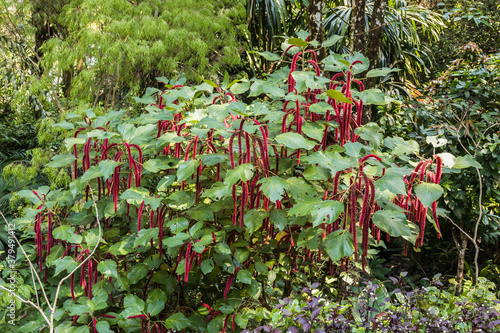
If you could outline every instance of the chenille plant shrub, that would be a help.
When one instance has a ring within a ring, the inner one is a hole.
[[[384,137],[376,124],[359,124],[364,104],[385,104],[387,99],[378,89],[365,90],[355,75],[366,70],[368,65],[362,56],[344,57],[333,55],[325,59],[324,67],[333,72],[332,79],[323,76],[313,52],[305,50],[306,42],[295,38],[291,66],[269,75],[266,80],[223,82],[219,85],[209,80],[197,86],[183,86],[181,82],[165,82],[165,90],[151,89],[136,102],[145,104],[144,113],[132,119],[124,111],[113,111],[99,117],[90,109],[84,115],[70,114],[55,126],[68,130],[63,152],[53,157],[47,168],[66,170],[72,177],[68,188],[27,190],[18,193],[27,203],[20,218],[12,221],[27,257],[34,265],[31,272],[23,253],[17,248],[17,312],[17,326],[25,330],[44,327],[46,331],[102,332],[239,331],[269,315],[268,292],[271,288],[297,287],[310,277],[319,278],[334,274],[338,268],[347,269],[349,260],[359,260],[364,270],[373,252],[368,250],[390,237],[403,237],[409,246],[422,246],[427,221],[439,231],[436,201],[443,191],[439,184],[443,168],[440,156],[422,158],[415,142],[395,137]],[[10,297],[4,288],[1,300],[3,310]],[[386,75],[389,70],[373,70],[369,75]],[[23,304],[21,300],[33,300],[32,304]]]

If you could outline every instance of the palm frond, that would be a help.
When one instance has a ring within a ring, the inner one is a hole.
[[[426,70],[425,61],[432,63],[432,55],[425,50],[421,50],[422,44],[420,37],[420,31],[432,40],[438,40],[441,31],[445,26],[441,15],[419,6],[408,3],[404,0],[391,1],[387,9],[385,17],[379,63],[380,67],[394,67],[402,69],[400,79],[404,80],[407,74],[415,81],[417,80],[417,71]],[[341,43],[336,44],[331,50],[336,53],[347,52],[349,43],[349,26],[351,10],[348,6],[339,6],[330,9],[324,21],[324,26],[327,32],[327,36],[339,35],[344,37]],[[367,32],[373,11],[373,1],[367,1],[365,19],[367,23]]]

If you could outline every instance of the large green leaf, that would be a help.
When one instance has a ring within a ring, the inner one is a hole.
[[[299,38],[289,38],[287,42],[290,44],[294,45],[298,47],[305,47],[309,44],[307,42]]]
[[[308,72],[296,71],[292,73],[292,77],[294,78],[295,82],[295,89],[297,89],[297,93],[299,94],[309,88],[310,89],[321,89],[321,87],[315,80],[315,73],[313,72]]]
[[[325,200],[327,201],[322,201],[314,206],[314,208],[311,213],[313,219],[312,224],[313,222],[313,227],[316,227],[323,223],[331,223],[336,220],[344,209],[344,205],[342,202],[333,200]]]
[[[118,125],[117,129],[122,135],[125,141],[137,144],[144,144],[148,143],[152,140],[153,136],[156,137],[157,128],[157,124],[149,124],[142,126],[134,127],[136,126],[130,123],[123,122]]]
[[[158,300],[148,304],[147,309],[147,313],[152,317],[158,315],[165,307],[166,302],[161,300]]]
[[[321,202],[321,200],[313,198],[308,198],[310,199],[306,199],[298,201],[289,211],[289,215],[292,216],[306,216],[312,212],[317,204]]]
[[[282,199],[287,184],[285,180],[279,177],[273,176],[275,177],[265,178],[261,179],[257,184],[261,184],[261,190],[265,196],[269,198],[271,202],[275,202]]]
[[[71,130],[75,129],[75,128],[74,124],[70,123],[66,121],[61,121],[61,122],[53,124],[52,127],[59,127],[63,129]]]
[[[395,174],[389,174],[385,173],[387,174],[385,175],[376,181],[375,180],[375,185],[378,190],[381,191],[387,190],[395,194],[403,195],[407,193],[406,192],[405,185],[403,180],[402,177]]]
[[[99,140],[108,139],[109,139],[115,136],[117,136],[120,134],[97,129],[96,129],[86,133],[87,137],[91,137]]]
[[[199,155],[198,157],[201,161],[202,159],[203,164],[208,166],[212,166],[225,161],[228,160],[228,154],[207,154],[205,155]]]
[[[361,127],[356,128],[355,130],[355,134],[360,136],[363,140],[366,140],[370,142],[375,148],[379,147],[383,137],[380,127],[375,123],[367,123],[367,124]]]
[[[245,213],[244,218],[244,223],[245,225],[248,229],[250,233],[251,234],[261,227],[262,224],[264,220],[268,216],[268,212],[265,211],[261,209],[252,209]]]
[[[162,170],[170,169],[171,167],[170,163],[174,162],[173,161],[172,159],[168,158],[165,156],[159,156],[159,157],[152,159],[150,159],[143,164],[144,169],[153,173],[157,173]]]
[[[415,154],[419,152],[420,148],[417,142],[413,140],[403,140],[399,138],[397,138],[401,140],[393,140],[395,141],[395,145],[392,151],[393,154],[397,156],[413,154],[414,152]]]
[[[157,186],[157,190],[161,192],[166,192],[171,185],[175,182],[176,177],[173,175],[168,175],[166,176],[165,176],[159,181]]]
[[[127,275],[128,281],[129,279],[130,284],[134,284],[138,282],[143,279],[147,275],[149,270],[147,265],[140,263],[135,263],[131,268]]]
[[[234,83],[234,84],[230,86],[230,90],[234,95],[242,94],[248,91],[250,87],[250,83],[248,82],[237,82],[239,83]]]
[[[34,204],[37,205],[42,202],[41,201],[40,198],[32,191],[34,190],[22,190],[18,192],[17,193],[17,194],[19,197],[27,199]]]
[[[75,230],[74,227],[73,227],[69,225],[62,225],[54,229],[52,234],[54,238],[59,239],[65,241],[69,239],[74,233]]]
[[[108,179],[114,172],[116,167],[120,165],[121,163],[117,161],[109,160],[104,160],[100,162],[99,163],[99,167],[104,179]]]
[[[147,189],[140,187],[136,187],[134,188],[130,188],[121,194],[120,199],[124,200],[124,199],[128,202],[126,203],[132,204],[138,206],[149,196],[149,192]]]
[[[81,178],[82,181],[87,182],[88,182],[93,179],[100,177],[104,176],[103,175],[99,166],[91,166],[83,175]]]
[[[190,236],[188,234],[184,233],[180,233],[176,235],[165,239],[164,238],[163,244],[168,247],[175,247],[183,245],[188,238],[189,240]]]
[[[142,314],[143,311],[145,306],[145,302],[141,299],[135,295],[129,294],[124,297],[123,301],[123,305],[125,309],[126,310],[121,313],[126,312],[126,317],[136,315]]]
[[[121,255],[126,255],[126,254],[134,252],[134,248],[133,246],[134,242],[134,238],[130,237],[133,235],[130,235],[126,237],[128,238],[123,238],[119,241],[115,243],[110,247],[108,251],[112,254],[116,256]]]
[[[311,149],[317,144],[312,141],[305,138],[300,134],[292,132],[287,132],[276,136],[276,140],[279,144],[283,145],[288,148],[295,149]]]
[[[373,69],[368,72],[366,76],[369,77],[376,77],[385,76],[393,72],[401,71],[399,70],[401,69],[385,68],[382,68],[378,69]]]
[[[49,162],[46,166],[55,168],[57,167],[61,167],[66,166],[72,163],[76,160],[75,156],[72,154],[61,154],[53,157],[51,162]]]
[[[429,207],[434,202],[440,198],[443,193],[443,189],[440,185],[426,182],[423,182],[415,186],[415,193],[417,197],[422,203],[425,207]]]
[[[322,47],[328,47],[332,46],[342,39],[343,39],[343,36],[335,35],[333,35],[330,37],[322,43]]]
[[[263,92],[268,95],[272,98],[274,99],[283,98],[285,95],[285,93],[283,89],[281,88],[276,84],[268,83],[267,82],[263,84]]]
[[[466,168],[473,167],[481,169],[482,167],[473,157],[469,155],[464,155],[466,156],[462,156],[456,157],[454,166],[452,167],[461,169]]]
[[[305,169],[303,173],[304,178],[309,181],[322,181],[327,180],[331,178],[332,172],[330,171],[331,169],[321,167],[312,165],[310,163]]]
[[[406,217],[404,213],[399,211],[387,209],[383,209],[378,211],[373,215],[372,220],[375,225],[383,231],[393,237],[408,236],[412,236],[411,231],[408,225]]]
[[[327,96],[335,100],[340,102],[344,102],[350,104],[352,103],[352,99],[347,97],[341,92],[336,90],[330,89],[326,91]]]
[[[57,276],[60,272],[65,271],[70,272],[77,267],[77,262],[76,264],[75,259],[69,256],[65,256],[64,258],[61,258],[53,261],[53,265],[55,265],[55,269],[54,276]]]
[[[315,190],[304,178],[300,177],[292,177],[287,179],[286,178],[287,185],[286,190],[296,199],[302,199],[316,192],[315,191]]]
[[[134,247],[140,246],[144,246],[153,238],[154,238],[158,237],[159,233],[159,228],[157,227],[155,228],[143,229],[139,231],[138,236],[135,240],[134,243]]]
[[[183,136],[179,136],[174,132],[167,132],[159,137],[156,141],[156,151],[158,152],[170,144],[179,143],[184,141],[185,140]]]
[[[87,305],[79,304],[73,304],[68,307],[69,313],[71,316],[78,315],[82,315],[82,314],[91,312],[88,306]]]
[[[182,313],[178,312],[177,312],[165,320],[165,324],[166,328],[171,329],[178,331],[191,327],[191,324],[188,318],[185,317]]]
[[[383,92],[379,89],[368,89],[361,92],[354,94],[366,104],[380,105],[384,105],[388,104],[388,100],[386,97],[385,93]]]
[[[303,125],[302,129],[305,134],[309,137],[314,139],[318,141],[321,141],[323,137],[325,128],[325,125],[317,122],[313,122],[315,123],[307,123]]]
[[[252,273],[249,271],[245,269],[242,269],[238,271],[237,276],[238,280],[243,283],[246,284],[251,284],[252,282]]]
[[[344,145],[345,150],[345,154],[352,157],[356,159],[359,159],[361,156],[361,148],[362,150],[365,146],[362,144],[358,142],[349,142]]]
[[[276,61],[280,60],[281,57],[279,55],[275,54],[272,53],[267,51],[262,51],[264,52],[255,52],[257,53],[264,58],[269,61]]]
[[[354,253],[354,249],[353,238],[352,234],[346,230],[338,230],[326,236],[323,242],[323,246],[326,252],[334,264],[342,258],[347,257]]]
[[[245,163],[237,166],[233,169],[228,171],[225,178],[224,183],[226,186],[230,187],[235,184],[239,181],[246,182],[252,178],[254,173],[253,170],[254,170],[254,166],[253,165],[249,163]]]
[[[289,211],[289,216],[306,216],[311,213],[313,220],[313,228],[323,223],[331,223],[337,219],[340,214],[344,209],[344,206],[342,202],[333,200],[329,200],[323,201],[324,200],[313,198],[315,199],[308,199],[302,200],[295,204]]]
[[[96,325],[96,329],[98,333],[112,333],[115,332],[110,329],[110,325],[108,322],[104,321],[98,321]]]
[[[200,267],[202,271],[205,275],[209,273],[213,270],[214,266],[212,260],[206,260],[202,261]]]
[[[201,162],[200,160],[187,160],[189,161],[182,162],[179,166],[177,172],[177,179],[178,181],[182,181],[186,180],[194,174],[197,170],[197,169]]]
[[[219,200],[225,197],[227,197],[231,195],[231,187],[227,186],[223,183],[219,182],[215,182],[210,189],[208,189],[204,190],[203,197],[207,197],[213,200]]]
[[[107,277],[111,277],[118,278],[117,269],[117,265],[115,261],[111,260],[106,260],[98,263],[97,269],[98,271]]]

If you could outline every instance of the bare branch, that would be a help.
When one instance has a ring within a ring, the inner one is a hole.
[[[45,320],[49,325],[50,327],[50,322],[41,307],[31,301],[23,299],[23,298],[10,290],[1,285],[0,284],[0,289],[7,291],[9,294],[15,297],[21,301],[22,302],[30,305],[40,312]]]
[[[24,256],[27,260],[30,267],[30,269],[31,273],[35,275],[39,283],[44,296],[45,300],[49,305],[50,303],[49,299],[47,296],[43,287],[43,284],[40,277],[28,256],[24,250],[24,249],[15,235],[14,234],[14,239],[15,239],[18,245],[18,247],[22,252]],[[6,223],[9,224],[9,223],[1,211],[0,210],[0,214]],[[34,286],[35,292],[37,288],[35,283],[34,282]]]

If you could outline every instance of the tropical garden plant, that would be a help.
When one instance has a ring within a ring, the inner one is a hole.
[[[385,104],[390,100],[378,89],[365,89],[356,76],[369,68],[365,58],[359,54],[352,56],[330,55],[321,65],[334,72],[331,79],[325,77],[306,41],[297,38],[287,51],[293,53],[292,65],[261,79],[230,81],[228,77],[218,85],[209,79],[196,86],[162,78],[165,89],[150,88],[137,102],[144,105],[144,113],[134,117],[124,111],[67,113],[64,120],[54,125],[67,135],[59,152],[46,166],[48,174],[66,173],[71,180],[66,187],[47,186],[18,192],[18,197],[26,202],[17,218],[9,223],[15,226],[17,256],[15,266],[17,270],[16,308],[24,313],[17,323],[22,331],[42,327],[51,332],[70,329],[80,332],[193,330],[214,332],[244,329],[250,324],[269,317],[270,297],[282,289],[288,295],[306,280],[326,278],[350,267],[349,262],[359,260],[361,269],[366,272],[378,246],[392,237],[402,238],[408,247],[425,245],[425,226],[431,224],[441,236],[436,203],[443,191],[439,184],[443,174],[474,165],[473,160],[466,159],[452,169],[443,168],[441,156],[422,157],[415,141],[384,135],[375,123],[360,126],[364,104]],[[390,69],[369,71],[370,76],[388,75]],[[2,285],[2,302],[7,302],[9,291]]]

